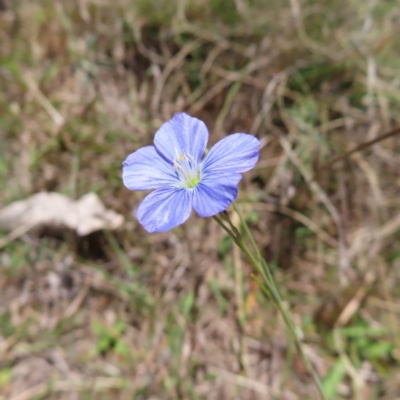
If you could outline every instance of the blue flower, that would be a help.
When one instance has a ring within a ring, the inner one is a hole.
[[[123,164],[123,183],[129,190],[154,190],[140,204],[136,213],[137,218],[148,232],[161,232],[169,230],[183,223],[190,217],[192,206],[200,217],[213,216],[223,211],[237,198],[238,184],[242,177],[241,173],[252,169],[258,160],[259,156],[260,141],[252,135],[241,133],[229,135],[214,145],[204,157],[209,134],[205,124],[200,120],[183,113],[176,113],[172,119],[162,125],[155,135],[154,146],[146,146],[129,155]]]

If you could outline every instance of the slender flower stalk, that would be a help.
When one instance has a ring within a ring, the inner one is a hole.
[[[234,228],[227,212],[213,217],[216,221],[233,239],[236,245],[241,249],[245,256],[262,278],[262,281],[255,277],[253,278],[259,285],[264,294],[275,303],[282,316],[305,366],[312,377],[318,389],[321,399],[326,400],[319,377],[305,353],[303,345],[298,333],[298,329],[292,319],[289,312],[285,306],[280,295],[277,284],[271,270],[266,262],[262,257],[249,228],[242,216],[236,204],[233,202],[233,208],[239,217],[241,226],[246,234],[247,238],[252,246],[253,254],[249,249],[242,234],[236,229],[231,229]],[[225,220],[229,226],[224,223]]]
[[[155,134],[154,146],[146,146],[129,155],[123,164],[122,180],[128,189],[141,191],[154,190],[140,204],[136,212],[137,219],[149,233],[167,231],[185,222],[189,217],[193,208],[200,217],[213,217],[220,226],[230,235],[263,280],[253,277],[264,293],[275,303],[283,318],[307,369],[314,379],[322,399],[325,398],[319,378],[306,355],[297,328],[283,302],[271,270],[263,258],[251,233],[237,206],[232,204],[240,219],[240,229],[236,228],[225,209],[237,198],[239,181],[243,178],[241,174],[253,168],[258,160],[260,151],[260,141],[254,136],[242,133],[236,133],[228,136],[217,143],[207,153],[208,130],[203,122],[184,113],[177,113],[171,120],[163,124]],[[246,241],[250,242],[251,251],[247,245]]]

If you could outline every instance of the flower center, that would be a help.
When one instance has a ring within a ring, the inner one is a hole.
[[[183,153],[179,155],[176,149],[176,155],[174,159],[174,166],[177,173],[180,181],[178,185],[179,188],[183,188],[192,189],[196,187],[199,183],[201,181],[202,175],[200,166],[190,154]]]

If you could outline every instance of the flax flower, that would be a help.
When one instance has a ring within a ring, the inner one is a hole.
[[[243,178],[241,174],[253,168],[259,157],[260,141],[252,135],[241,133],[232,134],[217,142],[205,156],[205,152],[209,134],[205,124],[200,120],[183,113],[176,113],[172,119],[162,125],[155,135],[154,146],[146,146],[129,155],[123,164],[123,182],[128,189],[141,191],[153,190],[140,204],[136,212],[138,220],[148,232],[161,232],[169,230],[183,223],[189,218],[192,208],[202,217],[209,217],[224,211],[237,197],[239,181]]]

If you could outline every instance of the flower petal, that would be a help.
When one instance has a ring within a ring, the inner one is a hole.
[[[171,189],[163,188],[154,191],[144,198],[137,210],[136,215],[139,221],[149,233],[158,232],[163,232],[171,229],[183,223],[189,218],[191,211],[193,192],[185,189]]]
[[[129,155],[123,163],[123,167],[122,178],[125,186],[131,190],[145,190],[156,189],[176,184],[179,180],[172,166],[164,160],[156,151],[154,146],[146,146]]]
[[[158,152],[167,160],[172,163],[177,155],[182,155],[185,153],[193,157],[197,163],[200,161],[206,147],[208,139],[208,130],[204,123],[200,120],[183,113],[176,113],[171,120],[163,124],[155,134],[154,143]]]
[[[203,172],[220,172],[224,171],[229,172],[242,173],[253,168],[259,158],[260,140],[251,135],[242,133],[237,133],[228,136],[216,143],[211,149],[203,161]]]
[[[200,217],[207,217],[215,215],[218,213],[223,211],[236,199],[238,191],[238,182],[242,179],[242,175],[237,173],[230,173],[227,172],[223,173],[214,174],[214,173],[205,174],[200,182],[195,189],[193,200],[193,207]]]

